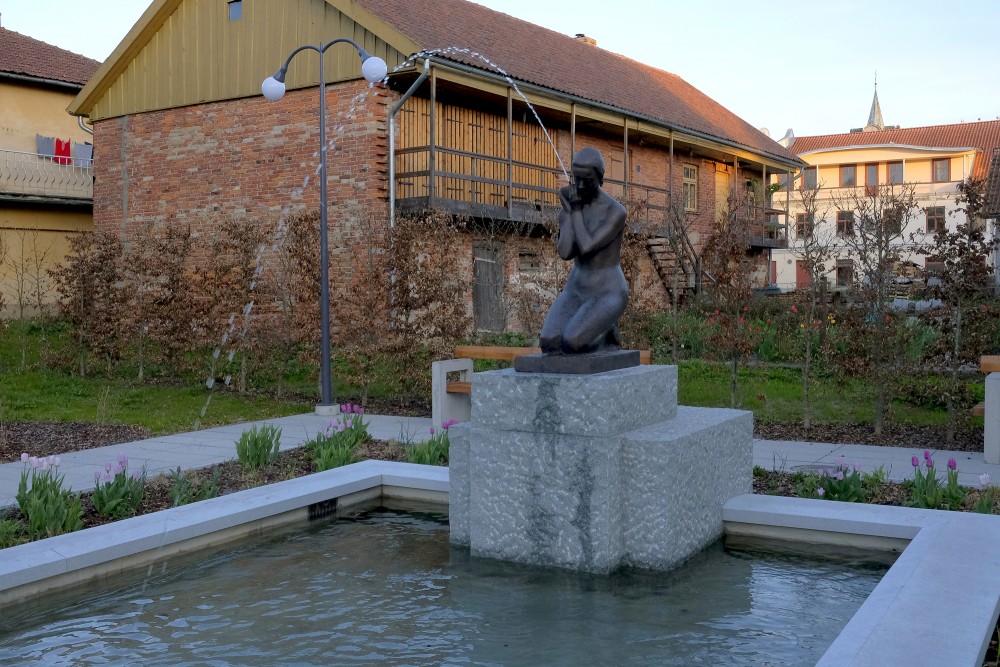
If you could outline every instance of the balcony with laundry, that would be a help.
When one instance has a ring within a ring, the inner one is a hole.
[[[91,204],[93,200],[93,146],[39,135],[37,152],[31,152],[0,149],[0,200],[62,204]]]

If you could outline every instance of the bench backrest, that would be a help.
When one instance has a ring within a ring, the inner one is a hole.
[[[455,346],[454,358],[484,359],[491,360],[512,361],[517,357],[528,354],[535,354],[541,352],[540,348],[534,347],[512,347],[490,346]],[[651,364],[651,354],[649,350],[640,350],[640,364]]]

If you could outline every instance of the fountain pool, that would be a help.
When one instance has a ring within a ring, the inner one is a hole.
[[[409,506],[407,511],[373,510],[347,520],[323,521],[264,540],[253,540],[212,553],[174,558],[153,569],[114,577],[100,590],[62,592],[21,607],[0,621],[0,663],[80,664],[87,663],[257,665],[407,664],[556,665],[562,664],[677,665],[814,664],[887,571],[885,562],[810,558],[770,552],[727,551],[717,542],[671,573],[629,571],[603,576],[468,558],[466,550],[449,548],[446,508]]]
[[[817,664],[822,666],[916,664],[980,667],[997,620],[1000,598],[1000,536],[995,517],[965,513],[806,500],[746,494],[729,500],[722,511],[727,538],[778,539],[795,544],[853,544],[902,552]],[[203,552],[237,536],[262,535],[267,527],[346,510],[359,502],[412,500],[448,502],[448,469],[397,463],[369,461],[310,476],[4,550],[0,565],[0,607],[3,617],[21,613],[21,602],[32,600],[45,591],[67,590],[71,600],[83,601],[82,590],[93,591],[136,567],[159,569],[182,553]],[[588,575],[573,575],[586,582]]]

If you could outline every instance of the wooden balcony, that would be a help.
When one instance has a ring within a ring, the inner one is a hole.
[[[558,187],[567,182],[561,169],[511,160],[507,158],[436,146],[433,151],[433,167],[429,167],[432,153],[429,145],[396,150],[396,206],[399,211],[416,211],[434,208],[472,217],[520,222],[540,222],[547,216],[555,216],[559,209]],[[632,204],[634,223],[660,223],[666,213],[669,192],[665,189],[605,178],[604,188],[611,196]]]
[[[0,197],[10,199],[67,202],[72,203],[93,202],[93,172],[90,160],[81,165],[73,161],[67,164],[60,164],[57,160],[71,160],[71,158],[44,156],[31,153],[4,150],[0,150]]]

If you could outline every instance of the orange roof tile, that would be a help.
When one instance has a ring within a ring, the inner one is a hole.
[[[945,148],[970,147],[978,149],[971,174],[971,178],[986,178],[994,148],[1000,147],[1000,120],[987,121],[863,132],[797,137],[791,148],[798,155],[822,149],[853,146],[898,144],[902,145]]]
[[[601,48],[465,0],[355,0],[361,5],[427,50],[451,47],[467,48],[488,57],[516,80],[534,84],[654,119],[665,124],[692,130],[788,161],[797,161],[792,153],[676,75],[649,66]],[[440,57],[490,71],[490,67],[481,60],[460,54],[449,54]]]
[[[98,61],[76,54],[5,28],[0,28],[0,72],[79,85],[81,88],[97,70],[100,65]]]

